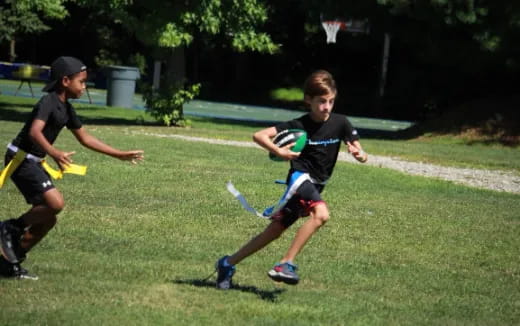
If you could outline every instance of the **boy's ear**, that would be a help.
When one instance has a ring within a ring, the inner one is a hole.
[[[67,76],[66,76],[62,77],[62,78],[60,82],[62,87],[67,87],[69,84],[71,79]]]
[[[304,95],[304,100],[305,104],[310,105],[311,101],[312,101],[312,97],[308,95]]]

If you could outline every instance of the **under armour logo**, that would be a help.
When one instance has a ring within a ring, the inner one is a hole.
[[[50,187],[52,184],[50,180],[47,181],[42,183],[43,188]]]

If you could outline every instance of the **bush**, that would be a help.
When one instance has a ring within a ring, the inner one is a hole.
[[[278,101],[284,101],[289,102],[298,101],[302,101],[304,96],[303,95],[303,91],[299,88],[279,88],[272,91],[271,92],[271,98]]]
[[[146,109],[154,118],[167,126],[186,126],[190,124],[189,120],[184,119],[183,108],[184,104],[190,101],[199,94],[201,84],[196,84],[185,87],[174,86],[159,90],[153,90],[149,86],[143,93],[143,98],[146,105]]]

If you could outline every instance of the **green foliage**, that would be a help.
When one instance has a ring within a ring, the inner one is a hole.
[[[409,0],[377,0],[378,4],[388,7],[393,15],[407,15],[416,19],[424,20],[433,23],[442,19],[447,26],[464,26],[468,32],[472,34],[473,39],[479,43],[482,48],[488,51],[495,52],[507,47],[508,38],[510,33],[514,30],[519,34],[520,28],[517,24],[520,16],[520,6],[511,4],[507,1],[503,1],[485,2],[473,0],[432,0],[423,2],[419,5],[415,1]]]
[[[141,75],[146,75],[146,71],[147,67],[146,58],[143,54],[139,53],[135,53],[128,58],[128,64],[132,66],[134,66],[138,68]]]
[[[64,0],[5,0],[0,6],[0,41],[11,40],[18,34],[25,34],[38,33],[50,29],[43,21],[44,18],[55,19],[62,19],[68,14],[63,5]]]
[[[44,22],[44,19],[63,19],[68,13],[63,5],[64,0],[5,0],[0,5],[0,43],[4,41],[10,42],[10,50],[9,57],[13,62],[16,58],[15,47],[16,41],[16,37],[26,34],[36,34],[50,29]]]
[[[200,93],[200,84],[195,84],[185,87],[172,87],[159,90],[153,90],[149,88],[144,92],[143,97],[146,104],[146,110],[157,120],[167,126],[188,126],[191,121],[184,119],[183,109],[183,105],[191,100]]]
[[[300,88],[280,88],[273,90],[270,94],[272,99],[282,101],[302,101],[304,97],[303,90]]]
[[[193,36],[184,30],[185,29],[177,24],[173,23],[167,23],[164,27],[159,33],[158,45],[161,47],[173,48],[188,44],[193,40]]]
[[[260,52],[266,52],[271,54],[277,52],[279,48],[279,46],[271,42],[270,36],[264,33],[257,33],[252,30],[247,30],[249,31],[240,32],[236,34],[232,41],[232,45],[237,51],[242,52],[249,50]]]
[[[77,2],[88,7],[96,8],[105,14],[111,16],[131,31],[135,32],[138,38],[145,43],[160,47],[173,48],[190,44],[199,33],[214,36],[221,34],[228,38],[232,46],[238,51],[244,51],[248,50],[261,52],[272,53],[278,50],[278,45],[274,44],[268,35],[256,30],[267,21],[267,10],[264,4],[256,0],[210,0],[189,2],[182,0],[167,2],[156,0],[140,0],[128,1],[116,0],[92,2],[81,0]]]
[[[20,12],[29,12],[38,13],[47,18],[58,19],[62,19],[66,17],[68,13],[64,6],[65,0],[5,0],[6,3],[11,3],[13,8]]]
[[[109,50],[105,49],[100,49],[98,53],[94,58],[94,62],[100,67],[102,67],[110,65],[115,65],[120,64],[118,56],[113,52]]]

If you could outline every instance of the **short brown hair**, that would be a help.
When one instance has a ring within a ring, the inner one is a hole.
[[[328,71],[322,70],[317,70],[310,75],[306,80],[304,84],[304,95],[312,97],[316,96],[320,96],[337,93],[336,83],[332,75]]]

